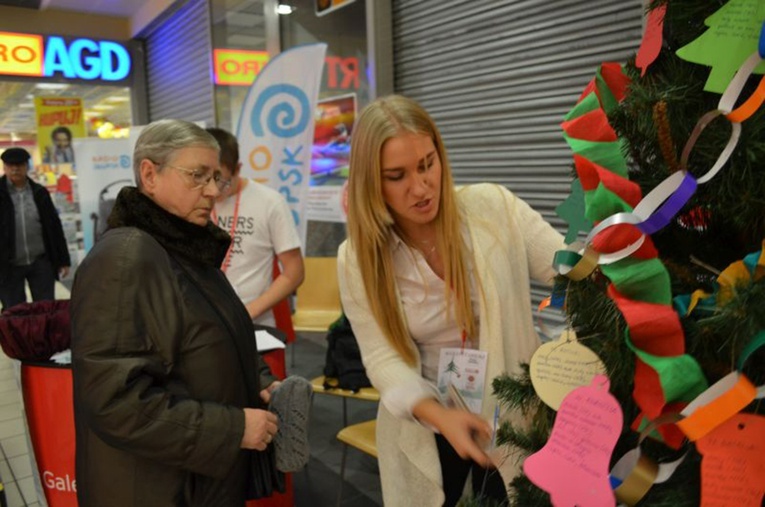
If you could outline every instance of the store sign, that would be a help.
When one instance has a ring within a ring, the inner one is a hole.
[[[250,86],[269,60],[268,52],[258,51],[223,49],[215,49],[213,55],[214,75],[215,85],[227,85]],[[352,57],[327,56],[325,60],[326,72],[325,84],[328,89],[355,90],[359,88],[359,67],[358,58]]]
[[[256,75],[263,69],[268,62],[269,56],[267,52],[263,51],[254,51],[219,49],[214,49],[214,70],[215,84],[220,85],[240,85],[247,86],[251,85],[254,80]]]
[[[35,35],[0,32],[0,74],[48,77],[63,77],[69,79],[119,81],[128,77],[131,69],[131,60],[129,52],[123,45],[110,41],[97,41],[85,38],[67,40],[58,36],[47,36],[43,46],[43,36]]]
[[[16,34],[14,33],[0,32],[0,74],[6,75],[39,76],[43,76],[43,62],[42,58],[43,50],[43,37],[39,35]]]

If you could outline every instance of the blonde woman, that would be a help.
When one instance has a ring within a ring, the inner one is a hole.
[[[338,270],[343,307],[353,327],[369,377],[381,394],[377,431],[378,453],[385,506],[453,506],[460,500],[471,472],[473,493],[506,502],[506,485],[517,471],[517,463],[512,458],[499,461],[500,476],[485,451],[496,406],[491,387],[491,379],[504,372],[517,373],[520,361],[528,361],[539,342],[533,327],[529,288],[530,278],[550,283],[554,274],[551,265],[554,252],[563,246],[563,238],[523,201],[501,186],[483,183],[456,190],[440,133],[427,112],[413,100],[394,95],[378,99],[363,110],[353,132],[349,184],[348,240],[339,247]],[[470,410],[451,408],[443,394],[449,390],[459,392]]]

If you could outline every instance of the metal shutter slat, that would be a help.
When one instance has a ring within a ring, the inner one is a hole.
[[[146,50],[148,85],[149,117],[151,121],[166,118],[173,118],[191,121],[202,121],[209,126],[215,125],[214,92],[210,65],[212,50],[211,25],[209,7],[207,0],[190,0],[181,7],[168,19],[146,37]]]

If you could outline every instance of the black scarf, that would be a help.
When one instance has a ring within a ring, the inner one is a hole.
[[[127,186],[120,190],[107,223],[109,228],[136,227],[150,234],[172,255],[215,267],[219,267],[223,261],[232,238],[224,231],[209,221],[206,226],[200,226],[189,222],[165,210],[136,188]]]
[[[203,226],[198,226],[170,213],[158,205],[135,187],[123,187],[119,193],[107,222],[109,228],[136,227],[148,233],[154,238],[174,257],[180,257],[218,268],[223,261],[231,241],[230,235],[210,222]],[[275,447],[269,446],[265,452],[253,451],[248,452],[249,466],[247,485],[247,499],[270,497],[275,490],[284,493],[285,489],[284,475],[275,468]],[[225,323],[227,319],[221,313],[221,322]],[[258,385],[256,376],[251,385]],[[248,371],[251,376],[258,372]],[[232,330],[235,340],[238,335]],[[242,308],[245,318],[247,312]],[[257,392],[250,395],[258,396]]]

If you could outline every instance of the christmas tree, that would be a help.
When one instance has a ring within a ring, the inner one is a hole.
[[[535,459],[560,444],[550,455],[585,450],[594,463],[578,462],[577,466],[610,483],[614,503],[639,506],[762,505],[765,486],[765,404],[760,403],[765,377],[765,295],[765,107],[760,107],[765,94],[760,75],[743,80],[762,63],[752,54],[765,53],[765,34],[759,39],[765,16],[763,0],[654,0],[648,8],[658,41],[655,61],[638,55],[644,74],[634,63],[604,65],[563,123],[564,134],[574,153],[575,169],[572,198],[561,206],[574,229],[596,225],[584,245],[573,245],[555,261],[561,272],[551,299],[564,307],[569,327],[581,346],[592,350],[602,362],[608,390],[618,403],[623,422],[613,445],[599,438],[597,423],[606,434],[609,429],[602,419],[556,422],[565,410],[569,417],[584,406],[573,388],[560,406],[549,401],[550,378],[563,379],[562,372],[540,374],[539,352],[523,376],[495,378],[493,388],[505,407],[524,411],[528,425],[501,425],[497,442],[516,446]],[[511,503],[523,507],[552,505],[549,487],[522,474],[511,485]],[[593,426],[581,440],[591,448],[611,456],[602,466],[575,433]],[[551,433],[573,432],[573,451]],[[710,43],[718,46],[700,59],[690,56]],[[721,90],[704,90],[712,71]],[[624,470],[616,465],[626,454],[634,458]],[[544,471],[548,480],[568,469]],[[597,375],[597,368],[585,371],[589,379]],[[597,505],[581,498],[576,505]],[[733,63],[736,73],[721,70]],[[635,479],[643,471],[644,482]]]

